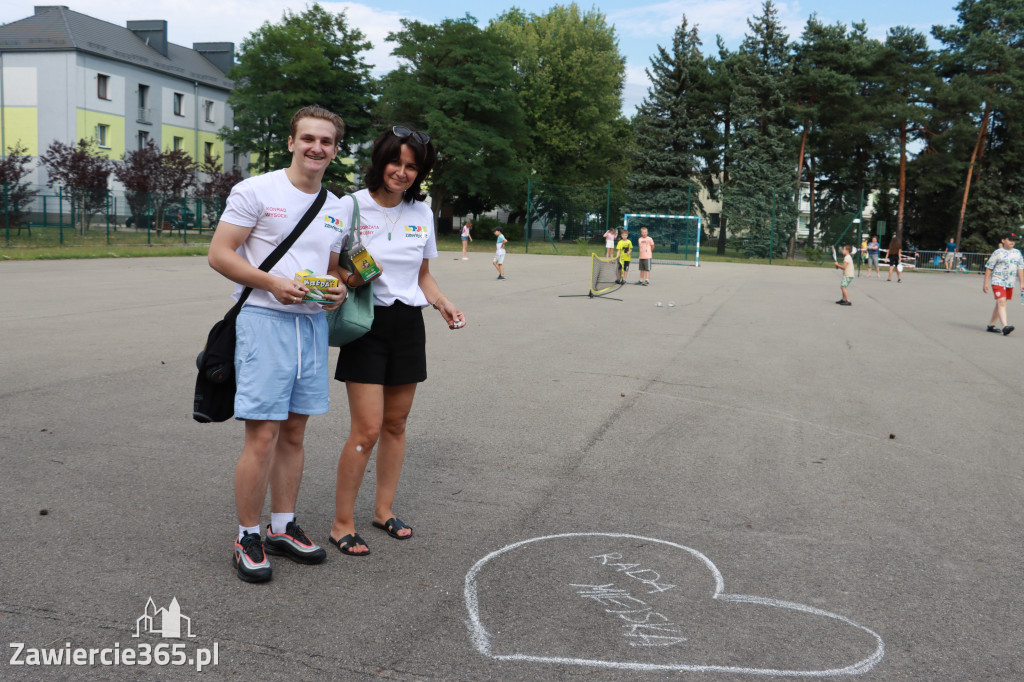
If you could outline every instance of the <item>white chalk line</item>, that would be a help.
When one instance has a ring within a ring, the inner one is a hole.
[[[589,532],[558,534],[528,539],[508,545],[487,555],[476,563],[465,576],[464,597],[469,615],[467,625],[472,642],[480,653],[496,660],[565,664],[634,670],[638,671],[669,670],[689,672],[725,672],[767,676],[808,677],[829,677],[864,674],[872,669],[885,655],[884,641],[876,632],[843,616],[813,607],[797,603],[748,595],[724,594],[724,578],[713,562],[698,550],[665,540],[630,534]],[[875,651],[867,658],[842,668],[809,671],[686,664],[653,664],[634,662],[622,662],[565,657],[534,656],[523,654],[499,655],[491,653],[489,636],[480,619],[477,591],[477,576],[485,565],[494,558],[527,544],[553,539],[594,536],[633,539],[662,544],[686,551],[701,561],[712,573],[716,585],[712,599],[741,603],[750,603],[792,610],[834,619],[870,634],[877,643]]]

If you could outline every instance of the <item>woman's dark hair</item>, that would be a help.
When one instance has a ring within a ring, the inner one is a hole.
[[[901,244],[899,239],[894,235],[890,243],[888,249],[890,251],[897,250],[901,250]]]
[[[388,163],[400,160],[402,145],[408,146],[413,152],[417,167],[417,176],[409,189],[405,191],[403,199],[409,202],[416,200],[423,201],[427,196],[421,189],[421,185],[436,161],[436,152],[431,141],[421,143],[415,134],[407,137],[399,137],[394,133],[393,128],[389,128],[374,141],[370,164],[364,176],[364,184],[372,193],[383,186],[383,174]],[[406,127],[415,132],[414,128]]]

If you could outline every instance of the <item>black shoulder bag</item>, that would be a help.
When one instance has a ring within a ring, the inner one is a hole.
[[[198,372],[195,388],[193,418],[199,423],[222,422],[233,417],[236,386],[234,364],[236,337],[236,318],[253,288],[246,287],[235,304],[222,319],[215,324],[209,333],[205,348],[199,354],[196,360]],[[261,271],[268,272],[290,248],[316,215],[325,203],[327,191],[323,186],[312,204],[291,232],[258,267]]]

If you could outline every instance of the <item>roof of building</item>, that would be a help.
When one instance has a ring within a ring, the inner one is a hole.
[[[234,83],[219,69],[197,50],[166,42],[166,55],[128,28],[97,19],[71,10],[64,6],[36,6],[34,16],[0,25],[0,51],[9,52],[38,51],[42,52],[75,50],[134,65],[191,81],[197,81],[209,86],[230,90]],[[150,24],[155,22],[138,22]]]

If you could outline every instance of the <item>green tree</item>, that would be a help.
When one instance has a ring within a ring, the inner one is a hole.
[[[862,23],[852,25],[848,31],[842,24],[823,25],[812,15],[806,26],[800,42],[796,47],[794,89],[797,118],[806,126],[806,178],[810,185],[811,217],[811,235],[816,230],[825,233],[839,227],[825,238],[836,239],[855,214],[862,195],[866,196],[875,186],[877,165],[885,152],[883,132],[887,126],[884,118],[887,114],[879,104],[880,75],[882,55],[880,42],[867,38],[867,26]]]
[[[926,36],[910,28],[898,26],[889,30],[882,53],[881,87],[879,93],[886,136],[895,140],[898,156],[896,185],[898,192],[897,199],[895,233],[902,243],[907,192],[908,145],[923,137],[930,109],[934,105],[935,90],[939,87],[934,54],[927,46]]]
[[[628,170],[629,123],[621,114],[626,61],[619,51],[614,29],[597,9],[582,12],[577,4],[553,6],[545,15],[528,15],[514,8],[492,22],[491,29],[511,40],[516,59],[515,68],[519,76],[518,93],[530,135],[527,157],[531,168],[541,181],[564,185],[603,185],[608,182],[622,185]]]
[[[731,145],[743,151],[731,160],[730,183],[724,187],[723,210],[732,222],[734,231],[738,228],[745,231],[744,250],[750,256],[779,255],[795,226],[795,179],[792,171],[795,147],[790,110],[790,93],[792,65],[791,46],[778,18],[778,13],[771,0],[765,0],[761,16],[747,22],[750,30],[744,39],[734,63],[736,86],[735,114]]]
[[[344,156],[372,136],[370,112],[374,93],[374,84],[362,54],[371,47],[362,32],[349,26],[344,11],[334,15],[317,3],[299,14],[286,10],[279,24],[265,23],[241,43],[237,63],[227,74],[236,84],[228,100],[234,112],[234,128],[221,130],[221,136],[237,150],[251,153],[254,159],[251,165],[264,172],[287,166],[291,160],[286,146],[291,116],[302,106],[318,104],[340,115],[347,125],[341,151]],[[342,163],[334,163],[329,168],[324,181],[343,181],[349,170]]]
[[[671,52],[659,45],[647,73],[652,83],[632,122],[634,136],[633,168],[629,178],[629,187],[638,195],[634,205],[640,210],[675,214],[696,210],[705,216],[705,210],[694,187],[695,182],[704,172],[709,154],[707,135],[710,112],[711,73],[700,49],[701,44],[696,26],[691,27],[685,16],[674,34]]]
[[[459,210],[477,213],[520,200],[525,179],[524,163],[518,152],[526,146],[527,135],[523,116],[514,87],[516,75],[513,69],[512,46],[505,37],[492,30],[481,30],[471,15],[458,19],[447,19],[436,25],[402,19],[403,30],[387,37],[397,44],[393,54],[401,59],[400,66],[384,78],[377,114],[388,123],[409,123],[429,133],[439,153],[428,184],[434,210],[438,216],[444,204],[452,204]]]
[[[974,220],[992,235],[1019,226],[1024,207],[1024,61],[1024,5],[1018,0],[962,0],[957,6],[958,24],[947,27],[933,26],[933,35],[945,44],[940,59],[943,65],[943,75],[950,80],[951,87],[964,98],[969,115],[953,122],[948,135],[950,152],[962,156],[957,141],[964,137],[955,133],[965,127],[974,129],[974,142],[969,147],[961,187],[962,197],[956,222],[956,240],[960,242],[968,208],[972,209]]]
[[[731,161],[735,154],[733,130],[735,125],[738,94],[736,76],[739,53],[727,50],[720,35],[717,39],[718,57],[707,60],[710,77],[709,91],[709,114],[706,123],[705,137],[707,141],[706,165],[702,178],[702,182],[712,200],[722,201],[726,189],[731,183]],[[723,210],[719,215],[719,230],[716,250],[719,255],[725,255],[729,227],[728,214]]]
[[[817,198],[816,176],[818,149],[823,124],[829,112],[840,109],[843,105],[834,103],[834,100],[848,101],[857,95],[858,83],[845,63],[852,47],[843,23],[827,25],[820,22],[816,14],[812,14],[804,28],[800,41],[794,48],[794,67],[792,85],[792,97],[795,118],[800,123],[800,139],[796,165],[798,182],[808,182],[809,218],[808,246],[813,248],[815,243]],[[795,233],[790,241],[789,256],[795,253]]]

